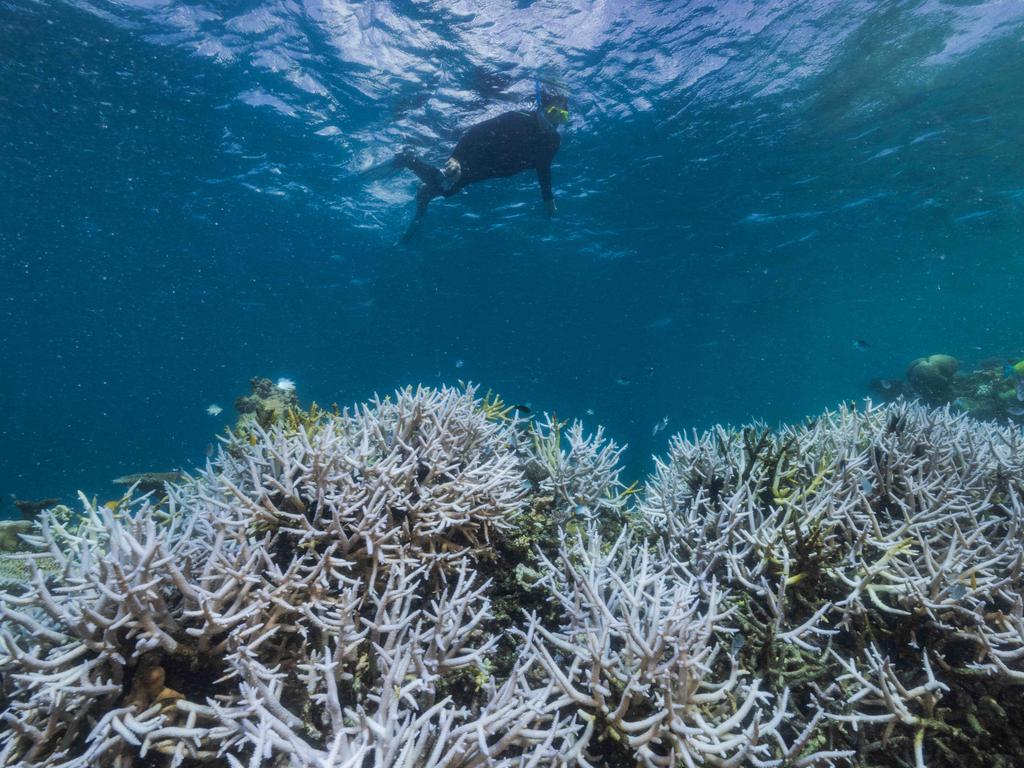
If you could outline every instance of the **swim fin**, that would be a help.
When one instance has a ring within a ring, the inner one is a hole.
[[[405,167],[396,156],[370,166],[357,172],[357,177],[362,181],[366,183],[377,181],[389,178]]]

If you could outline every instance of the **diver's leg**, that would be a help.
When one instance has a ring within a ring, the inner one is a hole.
[[[437,191],[435,196],[442,193],[445,181],[444,175],[440,169],[416,157],[410,148],[406,148],[395,157],[395,164],[410,170],[427,186]]]
[[[407,244],[413,237],[426,213],[427,207],[431,199],[438,196],[427,184],[422,184],[418,191],[416,198],[416,210],[412,221],[400,241],[400,244]]]

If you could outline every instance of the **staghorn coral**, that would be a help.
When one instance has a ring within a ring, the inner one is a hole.
[[[420,388],[341,411],[296,413],[274,425],[247,424],[205,469],[152,495],[100,508],[83,497],[80,519],[45,511],[26,540],[30,582],[0,592],[0,766],[58,768],[226,765],[309,768],[384,766],[685,766],[1013,765],[1024,755],[1018,740],[1024,633],[1020,594],[1023,437],[1019,432],[905,404],[830,413],[797,428],[717,429],[691,440],[677,437],[640,494],[619,482],[618,446],[549,417],[530,425],[466,390]],[[44,552],[56,570],[40,571],[31,552]]]
[[[531,424],[530,460],[527,469],[528,474],[542,493],[552,498],[553,510],[561,522],[576,517],[588,520],[621,518],[624,514],[627,499],[636,490],[635,486],[626,487],[621,483],[619,461],[623,448],[605,437],[603,428],[598,427],[592,435],[585,435],[583,423],[577,420],[571,423],[561,422],[555,417],[545,414],[542,420]],[[567,444],[563,449],[563,435]]]
[[[831,748],[854,749],[858,765],[1019,765],[1024,758],[1019,710],[1024,642],[1018,630],[1022,602],[1024,439],[1019,429],[979,422],[951,412],[903,404],[860,411],[846,408],[774,433],[762,428],[717,429],[692,441],[674,438],[668,460],[659,462],[640,505],[640,516],[659,539],[665,558],[708,582],[743,593],[737,618],[742,630],[735,648],[739,661],[764,678],[771,692],[791,691],[802,704],[789,728],[809,726],[808,706],[827,709],[815,739]]]
[[[217,462],[180,485],[169,485],[165,507],[146,498],[106,508],[83,499],[84,518],[71,527],[44,513],[36,538],[58,561],[66,590],[36,571],[23,593],[1,596],[5,704],[0,765],[129,766],[163,755],[156,764],[187,765],[221,761],[236,765],[502,765],[561,752],[559,744],[579,729],[575,719],[549,706],[555,687],[530,680],[535,658],[523,654],[501,682],[489,679],[487,657],[498,641],[482,564],[526,502],[512,425],[490,421],[470,392],[409,390],[295,430],[250,425],[244,440],[229,439]]]
[[[572,704],[582,709],[590,732],[616,745],[619,763],[655,766],[733,765],[764,758],[764,765],[796,764],[806,743],[806,737],[787,747],[781,740],[778,728],[788,709],[788,691],[776,699],[760,690],[761,680],[746,680],[735,660],[727,661],[730,605],[713,582],[705,590],[691,576],[669,564],[655,562],[650,552],[623,533],[606,552],[596,531],[592,530],[586,541],[581,537],[562,549],[560,568],[547,560],[544,580],[569,619],[560,631],[550,631],[533,618],[526,632],[518,633],[537,650],[545,670]],[[818,752],[804,759],[802,764],[827,763],[832,755]],[[781,760],[771,758],[781,748]]]

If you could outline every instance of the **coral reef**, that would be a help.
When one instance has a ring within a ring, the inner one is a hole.
[[[33,520],[45,509],[55,506],[60,502],[60,498],[44,498],[46,499],[29,500],[14,499],[13,503],[24,520]]]
[[[299,408],[299,401],[293,384],[289,381],[283,380],[277,384],[266,378],[257,377],[250,380],[251,395],[236,398],[234,405],[240,416],[236,426],[236,431],[243,431],[251,425],[257,425],[265,429],[282,421],[288,412]]]
[[[674,439],[668,461],[660,462],[641,503],[642,518],[664,541],[664,556],[701,579],[743,593],[736,618],[739,628],[733,648],[743,666],[763,678],[767,690],[788,691],[801,702],[799,723],[814,724],[812,742],[856,749],[855,765],[1006,766],[1022,764],[1020,689],[1024,651],[1021,588],[1024,437],[1019,429],[978,422],[947,409],[934,411],[903,404],[864,411],[842,410],[773,434],[766,429],[714,430],[694,442]]]
[[[973,369],[961,371],[958,361],[947,355],[934,355],[913,361],[908,369],[906,379],[875,379],[869,383],[874,395],[885,401],[894,402],[900,398],[917,398],[932,406],[950,405],[976,418],[1024,423],[1024,380],[1009,363],[1020,358],[989,358],[982,361]]]
[[[205,469],[166,486],[167,497],[137,496],[101,507],[83,497],[81,517],[44,510],[26,542],[58,565],[44,573],[27,555],[28,580],[16,588],[0,588],[0,766],[60,768],[223,765],[310,768],[410,766],[1011,766],[1024,761],[1020,699],[1024,654],[1021,588],[1024,438],[1019,431],[909,404],[828,413],[797,428],[716,429],[690,440],[677,436],[642,490],[620,481],[619,448],[602,434],[546,416],[527,422],[496,398],[477,398],[474,390],[419,388],[338,412],[286,410],[272,426],[254,420],[228,438]]]
[[[113,484],[131,487],[135,486],[139,493],[145,493],[152,492],[163,493],[166,484],[174,484],[182,482],[185,478],[184,472],[176,471],[165,472],[153,471],[137,473],[122,476],[114,479]]]
[[[929,403],[948,402],[951,398],[953,379],[959,367],[959,362],[951,356],[943,354],[934,354],[924,358],[919,358],[913,361],[908,368],[906,376],[908,382],[914,391],[918,393]]]
[[[41,550],[30,545],[24,538],[35,530],[36,524],[34,516],[32,520],[0,521],[0,586],[5,586],[15,591],[30,578],[31,573],[28,561],[32,560],[41,572],[55,574],[56,562]],[[61,504],[51,510],[51,514],[62,517],[70,514],[70,510]]]
[[[29,533],[33,528],[32,520],[16,520],[14,521],[0,521],[0,552],[13,552],[19,550],[19,535]]]

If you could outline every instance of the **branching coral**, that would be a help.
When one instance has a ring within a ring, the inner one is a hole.
[[[618,446],[551,418],[527,424],[470,389],[408,389],[350,410],[294,412],[272,426],[254,423],[227,439],[217,460],[162,492],[100,508],[83,497],[80,517],[44,512],[25,542],[29,581],[0,591],[0,765],[24,768],[199,766],[326,768],[377,766],[790,766],[1012,764],[1021,760],[1019,690],[1024,677],[1024,624],[1021,595],[1024,440],[1018,432],[911,405],[840,411],[777,433],[757,427],[676,439],[640,495],[621,483]]]
[[[169,488],[166,509],[144,500],[111,511],[83,500],[86,516],[72,528],[44,515],[38,537],[61,563],[61,581],[48,581],[37,573],[24,595],[4,595],[1,666],[11,671],[0,765],[132,765],[155,749],[173,765],[231,757],[254,764],[284,754],[296,766],[324,765],[329,752],[373,755],[380,765],[390,764],[400,734],[418,734],[418,764],[433,764],[460,743],[465,766],[487,762],[514,748],[518,754],[550,746],[573,728],[543,708],[543,695],[524,686],[525,669],[517,669],[508,684],[446,694],[447,677],[466,668],[482,673],[496,638],[483,631],[490,617],[488,585],[474,570],[523,506],[524,485],[507,427],[488,421],[469,392],[410,390],[300,429],[250,427],[243,439],[230,439],[218,461],[191,481]],[[480,722],[510,725],[501,738],[482,737]]]
[[[788,687],[830,708],[820,735],[830,744],[854,748],[870,764],[963,765],[1013,764],[1024,758],[1017,736],[1022,722],[991,717],[991,712],[1015,708],[1024,650],[1010,617],[1020,612],[1024,481],[1024,438],[1018,430],[900,403],[889,408],[845,409],[779,432],[717,430],[694,441],[677,438],[649,484],[640,511],[661,541],[666,557],[706,579],[745,593],[738,620],[743,627],[742,659],[759,671],[776,692]]]
[[[551,496],[555,512],[560,519],[567,520],[575,517],[587,520],[621,517],[628,498],[635,489],[621,484],[619,460],[624,449],[605,437],[603,428],[599,427],[590,435],[585,434],[582,422],[576,421],[568,424],[546,414],[542,420],[531,425],[531,442],[527,445],[530,458],[528,468],[540,491]]]
[[[586,539],[576,538],[571,546],[562,548],[560,568],[547,561],[547,584],[568,618],[561,631],[550,631],[534,619],[523,636],[533,641],[545,668],[567,698],[586,713],[590,728],[601,737],[618,742],[644,766],[738,764],[745,755],[764,754],[760,741],[774,734],[786,709],[785,700],[774,710],[756,682],[741,683],[736,663],[725,662],[726,674],[717,675],[723,645],[714,634],[730,613],[713,583],[703,601],[694,579],[653,562],[650,553],[624,534],[606,551],[595,530]]]

